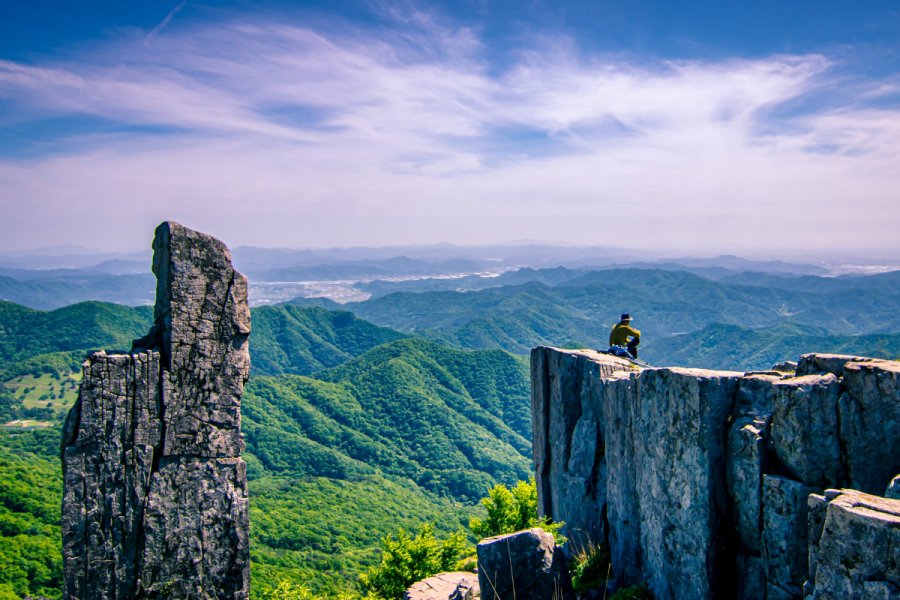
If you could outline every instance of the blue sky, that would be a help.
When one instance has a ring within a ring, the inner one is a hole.
[[[680,252],[766,255],[820,248],[900,253],[900,6],[895,2],[430,2],[185,2],[9,2],[0,21],[0,202],[5,220],[0,250],[60,244],[122,249],[144,246],[156,222],[172,218],[239,244],[305,247],[443,242],[484,243],[529,239],[581,244],[607,244]]]

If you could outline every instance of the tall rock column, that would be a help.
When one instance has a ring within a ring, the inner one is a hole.
[[[606,507],[606,464],[602,459],[606,451],[605,428],[602,403],[608,380],[616,374],[636,370],[629,361],[600,353],[570,351],[539,347],[531,350],[533,446],[540,514],[551,517],[556,522],[579,523],[578,527],[565,527],[565,534],[578,549],[601,543],[607,536],[604,519],[598,517]]]
[[[221,241],[168,221],[155,231],[153,270],[157,277],[155,324],[128,354],[95,353],[87,359],[78,402],[69,413],[63,433],[62,454],[64,478],[62,521],[65,598],[106,600],[145,597],[200,599],[212,598],[247,599],[249,588],[249,530],[246,473],[240,429],[240,401],[250,366],[248,344],[250,325],[246,278],[232,268],[230,252]]]

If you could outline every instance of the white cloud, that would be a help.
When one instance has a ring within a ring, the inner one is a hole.
[[[35,66],[0,60],[0,96],[14,108],[4,119],[8,126],[47,116],[91,116],[139,129],[65,140],[56,152],[0,162],[0,206],[11,215],[7,247],[73,241],[72,229],[107,238],[115,246],[146,237],[155,220],[176,217],[240,243],[306,245],[445,241],[472,242],[531,237],[559,241],[616,243],[624,245],[726,248],[730,244],[765,247],[841,244],[848,246],[897,245],[898,209],[889,190],[900,189],[900,110],[873,106],[869,101],[896,93],[893,81],[857,81],[842,87],[841,103],[817,96],[838,78],[828,58],[817,55],[646,64],[578,54],[567,40],[544,40],[502,71],[491,60],[491,49],[470,30],[448,28],[426,13],[407,13],[402,28],[378,31],[349,25],[319,31],[285,23],[239,21],[157,32],[150,46],[136,35],[103,44],[90,53]],[[808,106],[778,116],[780,107],[803,100]],[[140,133],[146,127],[172,129],[166,135]]]

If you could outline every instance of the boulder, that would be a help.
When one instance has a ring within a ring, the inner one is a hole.
[[[748,374],[741,378],[738,384],[733,410],[734,417],[743,416],[768,420],[773,412],[775,388],[773,384],[785,378],[781,375],[763,374]]]
[[[893,477],[886,490],[884,496],[887,498],[900,500],[900,475],[896,475],[898,476]]]
[[[859,357],[850,355],[810,353],[800,356],[796,370],[796,376],[798,377],[815,374],[822,375],[829,373],[837,377],[842,377],[844,367],[847,363],[860,360],[866,360]]]
[[[495,600],[514,600],[519,597],[534,600],[575,600],[563,550],[556,546],[552,534],[538,528],[528,530],[484,539],[477,546],[478,563],[479,567],[478,580],[483,596]]]

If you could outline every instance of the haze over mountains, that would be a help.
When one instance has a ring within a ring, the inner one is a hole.
[[[823,276],[880,273],[900,268],[900,257],[884,254],[869,254],[853,258],[837,257],[807,261],[749,260],[730,255],[709,258],[667,257],[642,251],[608,247],[568,247],[525,243],[470,247],[441,244],[426,246],[300,250],[274,248],[238,247],[234,252],[236,266],[251,278],[251,305],[284,302],[299,297],[324,297],[340,302],[356,302],[395,291],[474,290],[530,281],[554,284],[573,275],[569,273],[555,274],[548,270],[560,267],[579,272],[613,268],[683,270],[716,280],[751,272],[773,275],[810,275]],[[152,303],[155,282],[149,270],[150,251],[117,254],[68,247],[0,254],[0,299],[39,309],[51,309],[86,300],[99,300],[135,306]]]
[[[291,303],[347,310],[375,325],[394,329],[393,335],[418,335],[466,349],[502,349],[522,355],[538,344],[605,348],[609,329],[621,311],[631,312],[644,335],[641,355],[653,363],[720,368],[759,369],[807,350],[857,352],[891,357],[898,354],[900,271],[891,271],[892,260],[869,257],[868,264],[800,263],[776,260],[748,260],[733,256],[709,258],[658,258],[640,252],[606,247],[511,245],[470,247],[443,245],[405,247],[299,250],[240,247],[235,250],[236,264],[251,277],[251,304]],[[155,291],[154,277],[146,271],[150,255],[55,254],[51,251],[0,258],[0,299],[45,311],[89,299],[136,306],[149,304]],[[268,327],[267,317],[278,320],[284,346],[277,352],[257,336],[255,363],[277,374],[286,362],[307,360],[308,371],[333,366],[348,357],[339,354],[301,359],[291,339],[310,335],[302,313],[260,312],[259,327]]]

